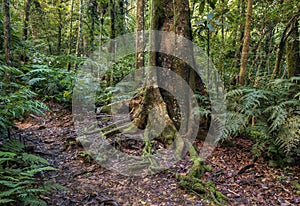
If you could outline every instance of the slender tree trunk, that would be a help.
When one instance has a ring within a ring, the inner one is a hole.
[[[110,6],[109,4],[110,10],[109,8],[110,22],[110,39],[114,39],[116,37],[115,20],[115,4],[114,0],[110,0]],[[109,48],[110,52],[114,51],[115,49],[113,41],[112,40]]]
[[[291,30],[291,34],[288,39],[287,37],[286,48],[286,52],[288,68],[288,77],[291,78],[291,77],[300,75],[300,63],[299,42],[299,25],[298,20],[296,20]]]
[[[234,57],[234,59],[232,65],[233,68],[238,68],[239,63],[238,59],[242,58],[241,57],[241,53],[242,53],[243,46],[241,42],[243,41],[244,33],[245,24],[242,21],[239,25],[238,29],[236,30],[233,42],[233,47],[237,47]],[[242,17],[244,17],[245,13],[245,6],[244,1],[246,0],[238,0],[238,9],[241,14]]]
[[[24,12],[23,19],[22,37],[23,44],[25,44],[25,42],[28,38],[29,21],[30,17],[31,0],[25,0]],[[24,46],[22,48],[22,52],[19,57],[20,63],[19,61],[19,65],[20,67],[22,63],[25,64],[27,60],[27,57],[26,52]]]
[[[265,44],[265,50],[264,48],[266,56],[267,59],[265,64],[266,70],[266,74],[268,74],[269,75],[271,70],[270,67],[271,67],[270,62],[271,64],[270,58],[271,60],[271,55],[274,51],[274,49],[272,49],[273,45],[274,27],[269,24],[267,27],[268,29],[267,36]]]
[[[115,0],[110,0],[109,7],[110,25],[110,39],[115,39],[116,35],[116,27],[115,10]],[[112,70],[111,68],[110,73],[107,73],[106,78],[107,81],[109,86],[112,86],[113,82],[113,68]],[[110,41],[109,48],[108,47],[110,53],[112,53],[112,57],[110,58],[114,58],[114,56],[115,46],[114,41]]]
[[[94,49],[94,39],[95,23],[97,16],[97,9],[98,5],[97,1],[93,0],[90,0],[89,3],[89,13],[91,21],[90,31],[90,35],[89,50],[90,50],[89,53],[94,51],[95,47]]]
[[[71,0],[71,7],[70,22],[69,38],[68,47],[68,56],[70,56],[72,51],[72,44],[73,28],[73,21],[74,5],[74,0]],[[71,63],[72,62],[68,61],[67,68],[68,71],[72,70],[71,69]]]
[[[57,48],[57,54],[60,54],[61,53],[62,39],[62,31],[63,27],[62,16],[62,1],[59,1],[57,8],[58,16],[58,32],[57,39],[58,43]]]
[[[79,57],[79,54],[83,53],[82,52],[83,36],[83,30],[82,32],[83,28],[83,0],[80,0],[79,3],[79,17],[78,22],[79,20],[78,30],[77,39],[75,55],[77,57]],[[76,70],[77,63],[75,62],[74,66],[74,70]]]
[[[145,22],[144,15],[145,4],[145,0],[137,0],[137,10],[136,14],[137,28],[137,32],[136,45],[137,49],[136,56],[136,69],[138,69],[144,67],[145,63],[145,59],[144,52],[138,52],[139,50],[142,51],[144,50],[144,26]]]
[[[248,57],[249,46],[250,38],[251,25],[252,13],[253,0],[248,0],[247,8],[247,12],[245,28],[245,34],[244,38],[242,54],[240,71],[239,76],[239,84],[241,85],[245,85],[245,81],[246,69]]]
[[[257,68],[256,75],[254,83],[254,87],[257,87],[259,82],[261,68],[263,59],[262,56],[262,48],[263,40],[265,36],[265,19],[262,25],[261,32],[260,36],[259,41],[255,49],[254,49],[256,52],[256,56],[251,66],[251,68]],[[260,61],[257,60],[261,59],[260,60]]]
[[[23,34],[23,40],[26,41],[28,37],[28,33],[29,23],[30,14],[31,0],[26,0],[25,3],[25,10],[24,14],[23,27],[22,36]]]
[[[2,0],[3,15],[4,21],[3,20],[4,37],[4,41],[5,59],[5,63],[7,66],[11,66],[12,62],[11,45],[11,33],[10,16],[10,1],[8,0]]]
[[[125,33],[125,15],[124,0],[118,0],[118,5],[116,9],[117,10],[115,19],[116,19],[117,23],[116,21],[116,27],[117,31],[116,33],[121,35]]]

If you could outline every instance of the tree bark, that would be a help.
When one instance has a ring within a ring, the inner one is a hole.
[[[29,22],[30,14],[31,0],[26,0],[25,3],[25,10],[24,14],[23,27],[22,36],[23,34],[23,40],[26,41],[28,37],[28,32]]]
[[[291,78],[291,77],[300,75],[300,64],[299,43],[299,29],[298,31],[299,25],[298,20],[296,20],[291,30],[291,34],[290,35],[287,39],[286,46],[286,51],[288,70],[288,77]]]
[[[89,48],[90,52],[89,53],[94,51],[95,47],[94,49],[94,37],[95,39],[94,34],[95,26],[97,15],[97,9],[98,5],[97,1],[93,0],[90,0],[89,3],[89,13],[91,21],[90,32],[90,40],[89,44],[90,50]]]
[[[74,5],[74,0],[71,0],[71,7],[70,22],[69,38],[68,47],[68,55],[70,55],[72,51],[72,42],[73,26],[73,21]],[[72,62],[68,61],[67,68],[68,71],[72,70],[71,69],[71,63]]]
[[[57,43],[58,41],[57,50],[57,54],[59,55],[61,53],[62,37],[63,22],[62,21],[62,1],[60,0],[58,3],[57,9],[58,15],[58,28]]]
[[[158,139],[165,144],[170,144],[174,140],[176,132],[181,128],[183,121],[177,100],[174,97],[171,93],[163,89],[152,86],[149,86],[143,93],[141,108],[136,110],[133,115],[135,119],[133,124],[142,129],[148,126],[148,112],[155,108],[157,116],[151,119],[156,119],[160,124],[165,123],[166,127]],[[190,19],[190,10],[187,0],[177,0],[173,2],[166,0],[152,0],[151,30],[167,31],[184,37],[191,40],[192,38],[192,33]],[[149,62],[150,66],[160,67],[174,72],[182,78],[186,83],[195,82],[195,79],[191,80],[192,69],[184,60],[176,58],[173,54],[180,52],[189,58],[193,58],[193,53],[192,46],[183,45],[175,39],[163,39],[168,37],[162,36],[162,39],[154,35],[151,38],[151,45],[155,47],[151,49]],[[146,85],[155,85],[155,81],[162,82],[170,82],[170,88],[174,88],[173,92],[182,94],[182,101],[186,111],[189,111],[189,102],[183,102],[187,101],[188,97],[185,97],[186,93],[182,91],[175,91],[175,87],[172,83],[176,82],[177,90],[184,87],[179,85],[182,83],[175,80],[170,80],[169,76],[163,72],[159,72],[160,74],[147,75]],[[165,50],[166,54],[155,52],[153,51]],[[170,45],[176,44],[176,49]]]
[[[115,39],[116,35],[115,24],[115,4],[114,0],[110,0],[110,6],[109,4],[110,8],[109,12],[110,18],[110,39]],[[113,41],[111,41],[109,47],[109,51],[112,52],[115,50],[115,46]]]
[[[294,24],[298,21],[299,17],[299,13],[296,13],[289,21],[286,26],[284,30],[278,47],[277,52],[276,60],[275,65],[272,76],[271,80],[277,77],[280,67],[282,60],[284,56],[284,51],[286,44],[286,42],[289,37],[293,32],[293,28],[294,28],[293,24]],[[299,39],[299,36],[298,37]]]
[[[82,32],[83,28],[83,0],[80,0],[79,7],[79,17],[78,22],[79,20],[78,30],[77,39],[75,55],[77,57],[78,57],[80,53],[81,55],[82,50],[83,38],[83,30]],[[74,70],[76,70],[76,65],[77,67],[76,61],[74,65]]]
[[[241,64],[239,76],[239,84],[241,85],[245,85],[245,79],[246,71],[248,56],[249,46],[250,40],[251,22],[252,16],[252,12],[253,0],[248,0],[247,8],[247,12],[245,28],[244,34],[245,33],[244,37],[242,55],[241,60]]]
[[[121,35],[125,34],[125,15],[124,0],[118,0],[118,4],[117,7],[119,8],[114,8],[117,10],[115,19],[117,20],[116,23],[116,30],[117,35]]]
[[[144,27],[145,21],[144,14],[145,4],[145,0],[137,0],[137,8],[136,15],[137,27],[136,48],[136,69],[138,69],[144,67],[145,63],[144,61],[145,59],[144,52],[138,52],[140,49],[140,51],[144,51]]]
[[[5,63],[7,66],[11,66],[12,62],[11,45],[11,33],[10,16],[10,1],[8,0],[3,0],[2,2],[3,14],[4,22],[3,20],[4,32],[4,41],[5,59]]]

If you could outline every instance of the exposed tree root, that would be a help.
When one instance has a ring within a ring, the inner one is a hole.
[[[187,191],[195,194],[200,197],[210,199],[214,204],[219,205],[224,205],[224,202],[227,198],[221,192],[217,191],[217,189],[214,183],[210,181],[207,182],[200,179],[206,171],[211,171],[212,169],[210,166],[205,164],[198,155],[194,147],[190,147],[189,154],[190,152],[191,159],[194,163],[189,172],[186,176],[178,175],[177,174],[177,178],[180,182],[179,183],[180,187],[181,187]]]

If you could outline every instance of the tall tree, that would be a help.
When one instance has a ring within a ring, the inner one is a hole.
[[[72,44],[73,28],[73,21],[74,5],[74,0],[71,0],[71,4],[70,23],[69,35],[68,48],[68,55],[70,55],[72,51]],[[67,68],[68,71],[70,71],[71,67],[71,63],[72,62],[68,61]]]
[[[81,54],[83,47],[83,5],[84,1],[83,0],[79,0],[79,12],[78,23],[79,21],[78,26],[78,30],[76,46],[75,55],[77,57],[78,57],[80,53]],[[75,61],[74,68],[75,71],[77,65]]]
[[[250,39],[251,26],[252,12],[253,0],[248,0],[247,8],[247,12],[245,28],[244,35],[243,47],[242,51],[241,64],[239,76],[239,84],[241,85],[245,85],[246,66],[247,66],[248,55]]]
[[[300,43],[299,38],[300,38],[299,33],[299,26],[298,19],[296,19],[296,20],[292,26],[291,31],[289,38],[287,38],[286,47],[287,62],[288,68],[288,74],[289,78],[295,76],[300,75],[300,51],[299,47]]]
[[[23,40],[27,40],[28,36],[29,21],[30,15],[31,0],[25,0],[25,8],[23,24]]]
[[[298,20],[300,16],[298,11],[297,13],[293,14],[293,15],[286,24],[285,28],[282,34],[279,45],[277,51],[275,66],[273,70],[272,79],[277,77],[281,66],[282,61],[284,57],[285,51],[286,46],[289,46],[292,51],[287,51],[288,53],[287,58],[289,58],[288,63],[289,61],[291,72],[290,70],[290,74],[295,73],[291,71],[297,71],[297,66],[294,66],[297,61],[299,61],[299,60],[296,55],[298,55],[297,48],[299,49],[296,45],[298,41],[299,35],[296,38],[298,31]],[[289,38],[290,43],[286,43]],[[289,36],[293,35],[292,36],[292,37]]]
[[[98,9],[98,2],[95,0],[89,0],[88,6],[88,10],[89,16],[91,22],[90,23],[90,40],[89,45],[91,53],[92,52],[94,51],[94,38],[96,20],[98,17],[97,11]]]
[[[136,69],[138,69],[144,67],[144,52],[138,52],[139,50],[143,51],[144,39],[144,31],[145,19],[144,15],[145,7],[145,0],[137,0],[137,9],[136,13],[137,31],[136,45],[137,49],[136,56]]]
[[[58,19],[58,26],[57,43],[57,54],[59,55],[61,53],[62,39],[63,22],[63,9],[62,5],[63,1],[61,0],[58,3],[57,7]]]
[[[8,67],[9,66],[12,64],[11,43],[11,33],[10,16],[10,1],[8,0],[2,0],[2,4],[4,19],[3,23],[4,29],[3,27],[4,33],[4,41],[5,59],[5,63]]]
[[[110,0],[109,3],[109,8],[110,24],[110,29],[109,31],[110,39],[115,39],[116,35],[115,20],[116,22],[115,17],[115,0]],[[114,51],[115,46],[113,41],[111,41],[109,49],[110,51]]]
[[[151,124],[155,124],[154,121],[159,125],[166,125],[157,139],[167,145],[173,142],[179,129],[184,131],[186,136],[191,132],[188,127],[190,119],[193,115],[184,113],[181,109],[190,112],[191,106],[189,101],[188,92],[183,91],[184,83],[190,84],[192,88],[196,88],[192,84],[196,81],[191,68],[186,62],[194,62],[193,51],[192,45],[186,45],[182,40],[178,40],[175,36],[159,35],[155,32],[151,37],[151,44],[152,48],[150,53],[149,64],[157,68],[164,68],[177,74],[183,80],[181,82],[158,70],[150,75],[146,73],[146,85],[150,85],[143,89],[139,94],[141,103],[135,108],[131,108],[133,120],[133,124],[138,128],[147,130],[151,129]],[[163,31],[179,35],[191,40],[192,38],[192,33],[190,19],[190,12],[188,0],[178,0],[174,1],[162,0],[153,0],[152,5],[151,30]],[[183,139],[180,140],[176,138],[176,154],[180,156],[185,153],[188,143]],[[146,144],[145,149],[146,153],[151,151],[151,144],[148,143],[154,134],[145,131],[145,140]],[[155,86],[157,82],[170,82],[170,87],[175,90],[171,92]],[[186,59],[180,59],[175,57],[175,53],[186,57]],[[181,94],[181,100],[175,99],[174,94]],[[154,52],[156,51],[165,51],[163,52]],[[151,120],[148,119],[151,114]],[[154,114],[150,111],[155,111]]]

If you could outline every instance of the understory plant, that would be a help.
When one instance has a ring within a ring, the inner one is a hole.
[[[265,86],[261,88],[247,87],[242,87],[232,90],[227,93],[228,108],[226,128],[223,135],[224,138],[230,136],[248,136],[254,140],[253,153],[257,156],[261,156],[263,155],[280,163],[293,162],[300,152],[300,82],[300,77],[294,77],[290,79],[276,79],[271,81]]]
[[[22,71],[13,67],[9,67],[1,65],[0,68],[0,135],[1,138],[8,137],[10,136],[9,132],[13,125],[13,120],[22,118],[30,113],[44,114],[42,113],[47,110],[47,106],[43,103],[33,98],[37,98],[37,94],[32,91],[30,87],[26,82],[22,81],[22,77],[24,74]]]
[[[24,145],[19,142],[10,140],[3,143],[0,147],[0,205],[17,205],[21,204],[23,205],[40,206],[47,205],[46,202],[41,199],[40,196],[54,191],[58,189],[63,189],[59,185],[48,182],[41,181],[41,176],[46,172],[55,170],[55,168],[49,166],[49,163],[44,159],[35,155],[27,153]]]
[[[23,79],[28,82],[34,92],[35,92],[45,100],[54,100],[58,102],[67,103],[71,103],[72,93],[75,76],[74,72],[61,68],[53,68],[46,65],[32,65],[28,66],[30,70],[23,75]]]
[[[42,174],[48,171],[54,170],[45,159],[28,153],[25,146],[19,142],[12,140],[11,129],[14,128],[14,121],[17,119],[21,119],[31,113],[42,114],[48,109],[45,104],[35,99],[37,98],[37,94],[33,92],[30,85],[23,78],[25,74],[17,68],[1,65],[0,68],[0,205],[47,205],[46,202],[40,199],[39,195],[46,194],[56,189],[60,188],[60,186],[42,181],[40,178]]]

